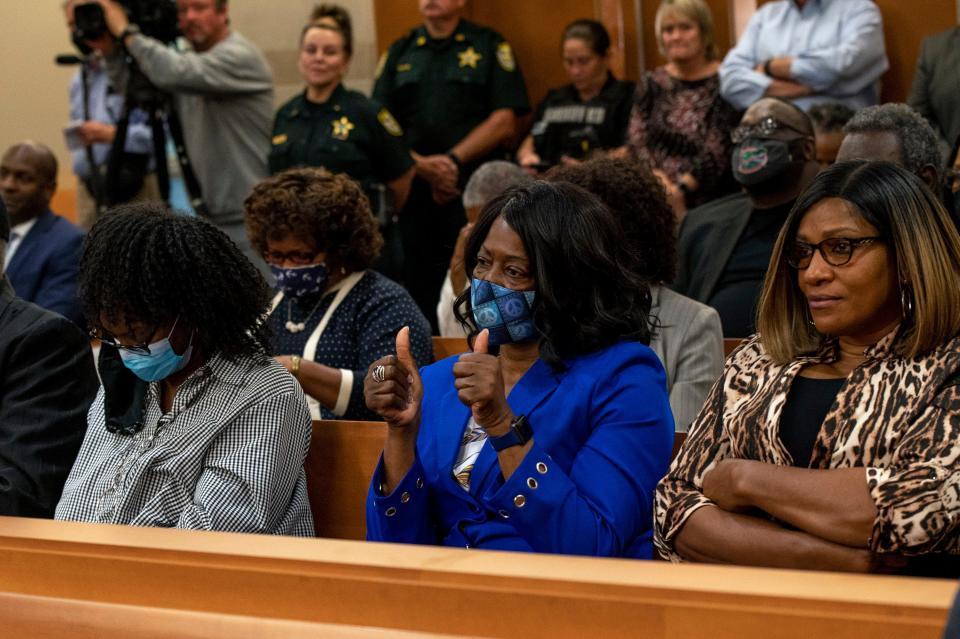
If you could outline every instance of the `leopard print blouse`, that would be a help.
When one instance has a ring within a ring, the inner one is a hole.
[[[823,423],[811,459],[811,468],[827,469],[866,467],[868,489],[878,508],[868,547],[874,552],[913,555],[932,553],[960,554],[960,465],[960,337],[925,356],[906,360],[892,349],[898,339],[896,330],[865,351],[867,360],[850,374]],[[786,365],[778,365],[768,357],[758,336],[753,337],[730,355],[721,378],[715,383],[681,450],[657,488],[655,504],[655,548],[661,557],[674,561],[682,560],[672,547],[675,536],[692,513],[712,502],[701,493],[703,476],[724,458],[748,459],[788,466],[793,462],[778,436],[780,419],[793,378],[808,364],[837,361],[837,342],[827,343],[816,355],[800,357]]]

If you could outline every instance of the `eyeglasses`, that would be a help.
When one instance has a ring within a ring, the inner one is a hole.
[[[118,342],[114,336],[100,329],[90,329],[88,334],[91,339],[99,340],[102,344],[110,346],[119,350],[123,350],[134,353],[146,355],[150,354],[149,346],[146,342],[135,345],[125,345]],[[151,335],[156,331],[154,330]]]
[[[133,345],[125,345],[118,342],[114,336],[98,328],[90,329],[88,334],[91,339],[97,339],[103,344],[110,346],[117,349],[143,355],[150,355],[151,351],[147,342]],[[172,335],[179,321],[179,314],[167,335],[168,340]],[[155,325],[150,331],[149,335],[152,337],[156,332],[160,325]]]
[[[748,137],[754,137],[769,138],[779,130],[786,130],[794,132],[806,137],[810,137],[809,133],[800,130],[771,116],[768,116],[753,124],[740,125],[731,131],[731,139],[734,144],[738,144]]]
[[[269,264],[277,265],[285,263],[290,263],[299,266],[311,265],[317,258],[320,254],[319,252],[299,251],[291,251],[287,252],[265,250],[262,254],[265,261]]]
[[[844,238],[827,238],[815,245],[797,240],[787,249],[786,256],[787,265],[795,269],[802,270],[808,268],[811,262],[815,251],[819,251],[824,260],[832,266],[843,266],[850,262],[856,249],[874,242],[883,241],[882,237]]]

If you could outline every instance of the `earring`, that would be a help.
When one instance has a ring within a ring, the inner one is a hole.
[[[914,308],[913,307],[913,297],[910,290],[909,284],[906,282],[901,282],[901,305],[903,320],[912,317]]]

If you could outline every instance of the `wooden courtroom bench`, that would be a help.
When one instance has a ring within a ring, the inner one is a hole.
[[[708,636],[712,639],[874,638],[931,639],[939,637],[957,585],[954,581],[825,573],[481,551],[434,547],[142,528],[0,517],[0,594],[14,604],[24,596],[37,613],[63,620],[73,614],[70,602],[81,602],[89,615],[98,605],[137,607],[139,628],[170,612],[241,617],[256,620],[496,637],[634,637],[672,639]],[[23,623],[24,607],[0,601],[0,626],[7,637],[12,623]],[[82,636],[67,630],[42,636]]]
[[[311,444],[305,464],[305,470],[316,535],[329,538],[362,540],[366,538],[365,504],[368,487],[382,450],[386,433],[386,424],[381,422],[314,420]]]
[[[434,358],[435,362],[454,355],[458,355],[469,350],[468,344],[466,338],[456,337],[444,337],[432,336],[432,343]]]
[[[386,432],[386,424],[382,422],[322,420],[314,422],[310,449],[304,465],[316,537],[352,540],[364,540],[366,536],[365,504],[369,484],[382,450]],[[676,433],[671,459],[675,457],[686,437],[685,433]]]

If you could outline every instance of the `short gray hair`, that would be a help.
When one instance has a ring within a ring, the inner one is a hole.
[[[484,163],[475,171],[466,184],[462,198],[464,208],[482,207],[511,187],[526,184],[534,180],[525,170],[512,162],[497,160]]]
[[[845,134],[892,133],[899,140],[903,166],[917,176],[925,166],[930,165],[936,170],[938,183],[943,175],[942,167],[943,161],[937,135],[926,119],[905,103],[889,103],[870,107],[859,110],[843,128]]]

